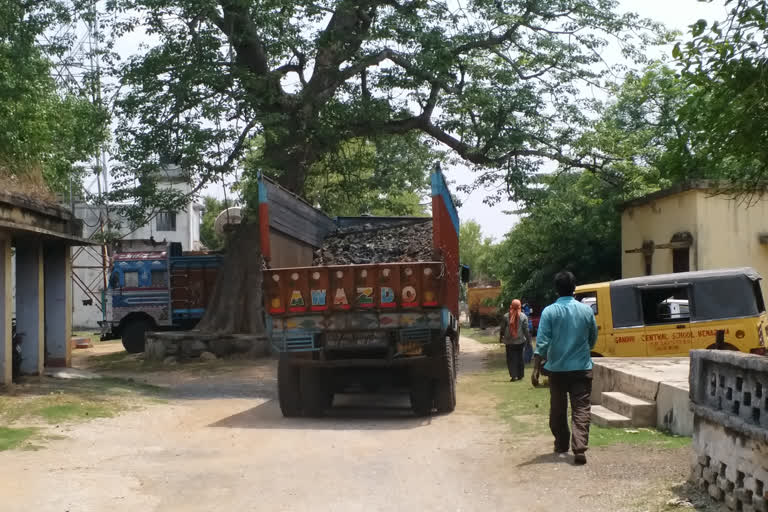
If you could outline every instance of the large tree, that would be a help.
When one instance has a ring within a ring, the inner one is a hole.
[[[681,118],[690,124],[693,144],[698,153],[707,157],[710,168],[717,168],[716,174],[727,179],[736,193],[764,192],[768,179],[768,153],[765,142],[768,135],[768,62],[765,55],[768,48],[768,2],[764,0],[726,0],[725,4],[731,9],[725,20],[700,20],[691,27],[691,40],[676,46],[674,52],[682,64],[683,76],[691,86],[692,93],[680,113]]]
[[[72,187],[79,190],[82,175],[86,172],[80,163],[95,154],[98,147],[106,138],[107,113],[87,96],[70,93],[58,88],[52,76],[52,66],[49,56],[64,54],[72,41],[57,36],[56,28],[63,23],[73,23],[76,19],[63,2],[22,2],[18,0],[0,0],[0,118],[2,125],[0,132],[0,168],[11,175],[34,173],[41,174],[49,188],[56,192],[67,192]]]
[[[382,215],[387,216],[425,215],[428,198],[430,172],[436,161],[444,160],[444,155],[416,134],[383,136],[367,139],[353,139],[342,144],[334,151],[327,154],[309,168],[304,190],[304,198],[330,216]],[[261,167],[263,156],[263,138],[259,137],[246,153],[243,163],[246,176],[254,176]]]
[[[499,246],[497,268],[503,283],[503,295],[506,303],[517,298],[542,306],[555,297],[552,278],[562,269],[572,270],[580,283],[598,282],[617,278],[621,273],[620,240],[620,217],[617,207],[622,199],[621,191],[613,185],[587,172],[578,172],[547,176],[541,180],[546,187],[535,201],[520,210],[523,217]]]
[[[641,46],[651,38],[664,36],[658,26],[631,14],[619,14],[615,0],[471,0],[465,5],[448,1],[400,0],[113,0],[110,5],[117,18],[117,36],[141,26],[150,36],[150,48],[117,68],[122,83],[116,106],[121,120],[117,136],[121,177],[117,198],[134,198],[141,209],[161,200],[166,207],[181,200],[156,187],[157,169],[170,163],[179,165],[198,189],[232,171],[249,139],[257,132],[265,141],[258,168],[279,178],[281,184],[302,195],[313,166],[353,141],[408,134],[438,142],[475,167],[482,168],[477,184],[502,183],[502,193],[514,196],[526,187],[528,176],[549,160],[598,172],[604,165],[601,153],[580,150],[573,144],[588,119],[589,103],[581,100],[581,85],[603,86],[607,72],[600,53],[610,40],[616,42],[627,57],[642,58]],[[234,292],[256,269],[257,259],[232,261],[222,275]],[[216,300],[208,315],[228,315],[236,309],[227,304],[223,312]],[[222,328],[250,328],[250,321],[228,320]],[[251,247],[233,246],[230,254],[259,253]],[[237,298],[253,304],[261,301]]]

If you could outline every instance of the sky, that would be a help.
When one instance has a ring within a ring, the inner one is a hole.
[[[682,32],[684,38],[688,27],[701,18],[712,20],[724,17],[725,10],[721,1],[716,0],[711,3],[704,3],[697,0],[619,0],[622,11],[633,11],[644,17],[663,23],[668,29]],[[485,194],[483,190],[478,190],[469,195],[457,193],[463,204],[459,211],[460,220],[464,221],[472,219],[478,222],[482,227],[484,235],[492,237],[497,241],[502,239],[518,221],[518,216],[503,213],[515,209],[515,205],[508,201],[492,206],[486,205],[483,201]],[[448,178],[459,185],[471,184],[474,177],[472,171],[462,165],[443,169]],[[672,45],[668,47],[653,49],[659,58],[665,55],[670,57]]]

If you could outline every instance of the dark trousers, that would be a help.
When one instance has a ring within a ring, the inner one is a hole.
[[[506,349],[506,360],[510,378],[515,379],[522,379],[524,376],[524,361],[523,352],[525,344],[513,345],[505,345]]]
[[[570,438],[571,451],[575,454],[584,453],[588,448],[591,406],[592,375],[591,371],[555,372],[550,372],[549,378],[550,396],[550,428],[555,438],[555,452],[567,452]],[[572,435],[569,431],[568,422],[568,398],[569,394],[571,406],[571,421]]]

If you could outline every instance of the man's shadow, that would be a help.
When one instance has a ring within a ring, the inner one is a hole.
[[[548,453],[546,454],[540,454],[529,460],[521,463],[516,466],[520,468],[535,465],[544,464],[566,464],[574,466],[573,456],[569,453],[565,457],[561,457],[553,453]]]

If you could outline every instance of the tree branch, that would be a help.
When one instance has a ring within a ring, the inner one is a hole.
[[[598,172],[603,168],[604,164],[591,163],[569,157],[558,151],[549,152],[535,149],[515,149],[497,157],[492,157],[474,147],[459,140],[431,123],[427,123],[422,129],[427,134],[454,150],[464,159],[479,165],[490,166],[496,166],[504,163],[515,157],[534,157],[551,159],[567,166],[581,168],[594,172]]]
[[[255,26],[251,20],[247,7],[241,2],[234,0],[219,0],[219,4],[222,8],[224,16],[220,17],[214,13],[209,13],[209,18],[226,36],[236,51],[236,61],[258,76],[266,76],[269,72],[267,54],[265,46],[258,34]]]
[[[318,104],[325,103],[346,79],[341,76],[339,69],[342,63],[353,57],[360,49],[364,40],[368,36],[376,6],[370,4],[365,0],[359,2],[345,1],[339,2],[337,8],[318,38],[319,42],[314,64],[314,70],[306,88],[305,98],[309,101]],[[360,72],[359,67],[348,76],[354,76]]]
[[[255,116],[252,120],[248,122],[244,129],[241,132],[232,150],[224,163],[218,166],[216,166],[219,173],[229,170],[230,167],[239,156],[251,131],[258,122],[257,118]]]
[[[515,72],[519,77],[523,81],[535,79],[541,77],[551,70],[556,68],[556,65],[551,65],[537,72],[530,75],[525,75],[522,71],[513,60],[508,57],[497,50],[494,50],[493,53],[510,65]]]

